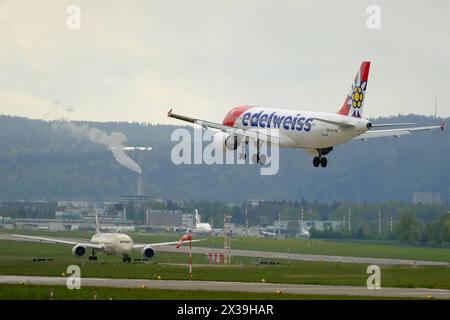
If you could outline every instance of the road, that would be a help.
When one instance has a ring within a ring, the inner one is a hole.
[[[313,285],[281,284],[240,282],[197,281],[181,280],[156,280],[134,279],[81,278],[81,286],[102,287],[133,288],[141,288],[144,286],[147,288],[173,290],[194,290],[217,291],[245,292],[268,293],[294,294],[309,295],[320,295],[376,297],[429,298],[450,299],[450,290],[413,288],[385,288],[369,290],[365,287],[349,286]],[[12,276],[0,276],[0,284],[57,285],[66,285],[67,278],[63,277]]]

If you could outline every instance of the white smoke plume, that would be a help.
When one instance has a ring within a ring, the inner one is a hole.
[[[54,123],[53,127],[57,129],[65,129],[70,131],[73,136],[80,137],[84,137],[95,143],[104,145],[110,150],[118,163],[137,173],[142,174],[142,171],[139,165],[125,153],[125,148],[124,144],[127,139],[123,133],[119,132],[113,132],[108,134],[96,128],[91,128],[85,125],[78,126],[70,122],[64,121],[59,121]]]

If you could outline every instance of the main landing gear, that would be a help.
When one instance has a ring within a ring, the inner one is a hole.
[[[253,155],[252,158],[252,160],[253,164],[257,164],[264,165],[266,164],[266,155],[258,153]]]
[[[123,262],[127,262],[129,263],[131,262],[131,258],[128,256],[130,255],[124,254],[122,260]]]
[[[255,164],[265,165],[267,160],[267,159],[266,155],[260,153],[260,141],[259,139],[256,141],[257,153],[252,156],[252,163]]]
[[[89,260],[92,261],[97,261],[97,258],[96,253],[94,247],[92,250],[92,254],[89,256]]]
[[[320,156],[318,157],[314,157],[313,160],[313,166],[315,167],[319,167],[319,165],[322,167],[326,167],[327,165],[327,158],[325,157]]]
[[[325,167],[327,166],[327,158],[325,157],[324,156],[333,150],[333,147],[327,147],[329,148],[324,148],[316,149],[318,154],[318,156],[315,156],[313,159],[313,166],[315,167],[319,167],[319,165],[324,168]]]

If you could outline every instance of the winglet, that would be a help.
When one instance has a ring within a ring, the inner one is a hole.
[[[441,131],[444,131],[445,125],[445,124],[443,121],[442,124],[440,126]]]
[[[168,117],[171,117],[172,113],[172,107],[167,114]]]

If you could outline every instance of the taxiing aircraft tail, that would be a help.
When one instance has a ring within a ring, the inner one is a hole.
[[[95,230],[96,234],[100,233],[100,230],[98,218],[98,214],[96,212],[95,219],[96,217]]]
[[[366,92],[370,66],[370,61],[363,61],[352,85],[349,93],[346,97],[344,103],[338,113],[339,114],[351,117],[362,117],[363,107]]]
[[[199,210],[195,209],[195,223],[197,226],[200,222],[200,217],[198,213],[198,211]]]

